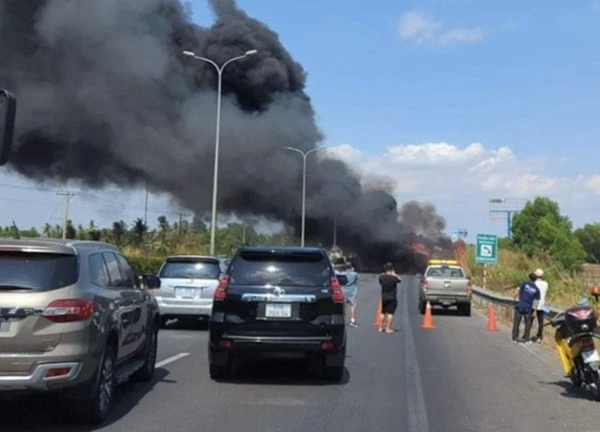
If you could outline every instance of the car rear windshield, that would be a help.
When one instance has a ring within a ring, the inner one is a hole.
[[[442,267],[434,267],[429,269],[426,275],[428,277],[436,277],[457,278],[464,278],[464,274],[462,270],[458,268]]]
[[[160,271],[159,277],[162,278],[189,279],[219,279],[221,272],[220,263],[216,261],[196,259],[178,259],[176,260],[168,260]]]
[[[256,285],[260,286],[271,285],[284,286],[322,287],[330,285],[331,271],[324,255],[316,253],[281,254],[273,253],[242,252],[233,263],[231,270],[231,282],[236,285]]]
[[[22,290],[40,292],[52,290],[72,285],[78,280],[78,258],[74,255],[43,253],[9,252],[0,252],[0,291],[14,290],[15,291]]]

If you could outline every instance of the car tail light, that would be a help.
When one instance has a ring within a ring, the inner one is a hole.
[[[67,368],[55,368],[47,370],[45,374],[44,375],[45,378],[55,378],[63,376],[67,376],[71,372],[71,368],[69,367],[65,367]]]
[[[94,307],[92,301],[84,299],[64,299],[55,301],[43,310],[42,316],[50,321],[57,323],[62,323],[84,321],[92,316]]]
[[[427,280],[423,280],[421,283],[421,287],[424,292],[427,292],[428,290],[428,284]]]
[[[220,348],[229,349],[233,348],[232,347],[232,342],[231,340],[221,339],[218,344]]]
[[[592,316],[593,310],[594,309],[581,309],[579,310],[568,313],[576,318],[583,320],[589,318],[591,314]]]
[[[332,296],[332,300],[336,303],[343,303],[345,300],[344,294],[338,279],[336,278],[338,277],[332,277],[331,281],[331,285],[333,292]]]
[[[221,277],[219,284],[214,294],[214,300],[217,301],[223,301],[226,299],[227,295],[227,291],[230,280],[229,276],[226,275]]]
[[[335,347],[334,346],[333,342],[329,341],[325,341],[320,344],[320,346],[321,350],[326,351],[331,350]]]

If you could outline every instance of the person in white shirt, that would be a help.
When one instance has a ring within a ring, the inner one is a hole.
[[[546,304],[545,302],[548,289],[548,284],[543,278],[544,273],[542,269],[537,269],[534,273],[537,278],[535,283],[538,288],[540,292],[540,299],[538,303],[537,312],[537,316],[538,330],[536,340],[536,342],[541,343],[543,338],[544,314],[545,309],[546,311]]]

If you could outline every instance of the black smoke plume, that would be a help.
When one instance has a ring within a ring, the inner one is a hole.
[[[316,125],[310,99],[305,92],[306,73],[281,44],[276,33],[238,8],[234,0],[210,0],[216,22],[206,29],[192,23],[187,9],[178,0],[0,0],[0,86],[9,88],[19,97],[18,137],[11,163],[12,168],[29,179],[58,181],[77,180],[93,189],[112,184],[134,188],[149,183],[154,190],[168,193],[182,206],[203,213],[210,208],[213,169],[217,76],[213,67],[180,54],[185,49],[222,63],[249,50],[258,49],[258,54],[228,65],[223,77],[219,199],[219,211],[243,216],[262,216],[299,227],[301,166],[300,155],[284,150],[285,145],[309,150],[324,138]],[[331,244],[333,219],[337,216],[339,245],[359,254],[363,260],[378,266],[387,259],[410,256],[409,243],[417,236],[437,240],[445,225],[432,207],[412,203],[402,209],[400,223],[396,201],[386,191],[366,189],[357,176],[341,160],[310,156],[308,170],[307,234],[311,243]]]

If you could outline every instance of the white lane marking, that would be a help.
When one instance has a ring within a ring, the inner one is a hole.
[[[154,367],[158,368],[162,367],[179,360],[185,357],[191,355],[188,353],[181,353],[174,356],[168,358],[156,363]]]
[[[410,323],[407,299],[407,295],[408,285],[402,289],[402,317],[404,340],[404,358],[405,376],[407,380],[407,384],[405,389],[408,412],[408,428],[410,432],[429,432],[428,418],[421,378],[421,373],[418,361],[411,323]]]

